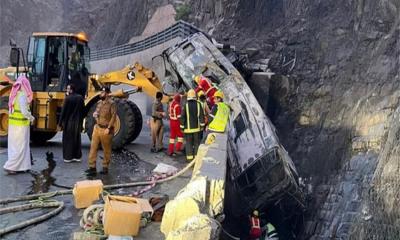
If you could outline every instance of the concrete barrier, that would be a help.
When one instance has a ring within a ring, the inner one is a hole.
[[[167,203],[164,213],[161,225],[161,230],[167,240],[197,240],[218,239],[220,228],[215,218],[223,214],[223,208],[225,189],[225,183],[227,164],[227,134],[215,134],[216,136],[214,143],[208,145],[202,144],[195,159],[195,164],[191,180],[177,195],[174,200]]]

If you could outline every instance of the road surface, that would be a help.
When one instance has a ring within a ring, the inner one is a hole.
[[[75,182],[87,179],[83,172],[87,167],[87,160],[90,144],[86,134],[82,134],[82,143],[83,158],[81,163],[64,163],[62,157],[62,136],[60,132],[44,146],[31,146],[34,163],[31,172],[14,175],[8,175],[0,169],[0,199],[14,196],[60,190],[73,186]],[[101,179],[105,185],[110,184],[123,183],[144,180],[151,175],[151,170],[160,162],[172,165],[180,169],[186,165],[186,161],[183,156],[172,158],[163,153],[150,153],[150,136],[148,127],[144,126],[142,133],[134,142],[126,147],[128,151],[136,154],[138,158],[132,158],[123,154],[113,153],[108,176],[97,175],[95,179]],[[46,239],[50,240],[57,239],[71,239],[73,232],[80,231],[79,223],[83,210],[74,209],[72,195],[55,197],[65,202],[65,208],[60,214],[42,223],[25,228],[17,232],[4,235],[1,239]],[[190,170],[182,176],[162,185],[158,185],[141,197],[147,198],[154,195],[168,194],[171,199],[189,181],[191,174]],[[42,214],[50,210],[33,210],[12,214],[0,215],[0,229]],[[146,227],[140,230],[140,235],[134,239],[165,239],[159,229],[159,223],[152,223]],[[111,190],[112,194],[128,194],[142,187]],[[7,159],[7,149],[0,147],[0,163],[2,167]],[[46,161],[46,154],[49,150],[54,153],[54,161]],[[97,163],[98,172],[101,168],[101,162],[102,152],[100,152]],[[165,148],[168,142],[167,133],[164,137]]]

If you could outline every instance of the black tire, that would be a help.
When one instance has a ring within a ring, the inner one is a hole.
[[[54,137],[57,133],[58,132],[49,132],[39,131],[31,130],[30,137],[31,140],[33,144],[38,145],[43,145],[49,140]]]
[[[85,129],[88,136],[91,141],[92,137],[93,129],[95,124],[95,119],[93,118],[93,114],[96,108],[96,105],[98,104],[95,104],[91,106],[86,116],[85,121]]]
[[[0,100],[0,110],[2,110],[4,112],[8,112],[8,104],[9,100],[8,96],[4,97],[1,97]],[[0,147],[7,147],[8,135],[8,134],[4,135],[0,135]]]
[[[128,144],[130,139],[134,139],[135,133],[137,138],[138,133],[136,133],[137,129],[135,128],[136,124],[135,110],[131,106],[133,105],[127,102],[130,102],[124,99],[115,99],[117,106],[117,116],[120,122],[120,128],[118,132],[114,136],[112,142],[112,149],[117,150],[123,148],[127,144]],[[91,139],[95,123],[95,119],[93,117],[93,113],[95,110],[96,104],[91,107],[86,118],[86,122],[85,126],[88,135],[90,139]],[[141,113],[140,118],[141,120]]]
[[[128,139],[128,143],[132,142],[133,141],[138,137],[141,132],[143,124],[143,120],[141,112],[137,105],[133,102],[128,100],[127,102],[130,106],[134,114],[134,129],[133,133]]]

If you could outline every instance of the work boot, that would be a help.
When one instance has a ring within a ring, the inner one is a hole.
[[[186,154],[181,150],[182,151],[176,151],[175,154],[177,156],[182,156]]]
[[[171,157],[175,157],[177,154],[174,152],[171,153],[169,152],[166,154]]]
[[[156,153],[161,152],[165,150],[167,150],[163,147],[159,148],[155,151],[158,152]]]
[[[96,173],[96,168],[92,168],[90,167],[86,170],[85,171],[86,175],[91,176],[92,176],[96,175],[97,171]]]
[[[100,174],[105,175],[109,174],[108,173],[108,168],[104,167],[103,168],[100,172]]]
[[[156,153],[157,151],[155,147],[156,146],[153,146],[150,151],[153,153]]]

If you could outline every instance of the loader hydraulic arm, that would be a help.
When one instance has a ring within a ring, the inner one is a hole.
[[[143,92],[150,96],[150,97],[155,98],[155,96],[158,91],[163,92],[161,83],[159,79],[155,73],[151,70],[137,62],[133,65],[129,65],[120,70],[115,71],[95,76],[91,78],[93,85],[100,85],[100,86],[108,84],[112,85],[116,85],[125,84],[131,86],[136,87],[138,92]],[[162,102],[167,102],[169,98],[168,96],[164,95]],[[124,94],[129,94],[137,91],[129,91]]]

